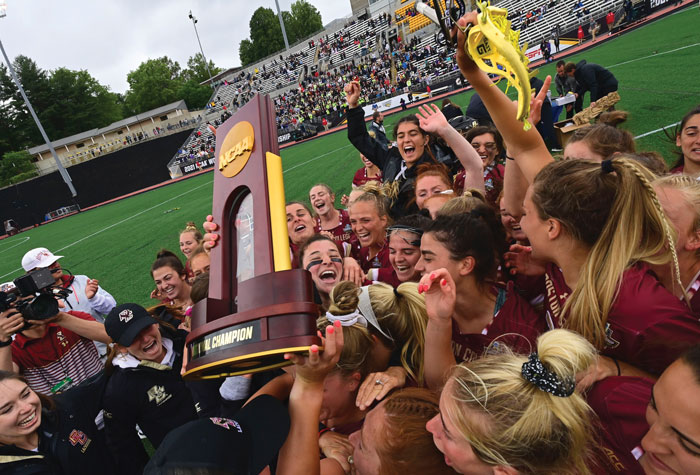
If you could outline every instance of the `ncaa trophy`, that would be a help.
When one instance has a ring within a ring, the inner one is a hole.
[[[187,339],[188,360],[184,377],[196,379],[206,379],[258,372],[291,364],[282,357],[287,352],[307,352],[312,344],[322,344],[316,333],[317,306],[313,302],[311,277],[307,270],[291,268],[281,161],[273,105],[268,96],[255,95],[249,102],[217,129],[212,214],[216,223],[220,225],[218,245],[211,251],[209,297],[194,305],[191,323],[192,329]]]

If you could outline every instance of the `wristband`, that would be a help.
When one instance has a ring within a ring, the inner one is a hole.
[[[326,432],[331,430],[330,428],[326,427],[319,431],[318,435],[319,439],[323,433],[324,434]]]
[[[13,340],[11,337],[8,341],[0,341],[0,348],[9,346],[12,344]]]
[[[507,160],[511,160],[515,161],[515,160],[514,158],[507,155],[506,154],[506,158]]]
[[[617,370],[617,376],[621,376],[621,368],[616,358],[611,358],[614,363],[615,363]]]

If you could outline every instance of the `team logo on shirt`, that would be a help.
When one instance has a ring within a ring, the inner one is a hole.
[[[229,430],[236,429],[239,433],[243,432],[241,427],[237,421],[225,418],[217,417],[210,417],[211,422],[219,426]]]
[[[155,385],[146,392],[149,398],[149,402],[155,402],[158,406],[162,404],[168,400],[173,396],[165,392],[164,386]]]
[[[610,323],[606,323],[605,331],[606,335],[605,342],[605,347],[608,348],[614,348],[618,347],[620,343],[612,337],[613,331],[610,325]]]
[[[134,317],[133,312],[129,309],[125,309],[119,313],[119,318],[121,322],[127,323]]]
[[[68,341],[63,333],[59,330],[56,334],[56,337],[59,343],[62,347],[66,347],[68,345]]]
[[[79,444],[81,447],[80,451],[84,454],[92,440],[86,436],[86,434],[81,431],[74,429],[70,434],[68,439],[72,446],[76,446]]]

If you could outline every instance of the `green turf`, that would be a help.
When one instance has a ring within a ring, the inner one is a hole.
[[[24,252],[34,247],[44,246],[65,257],[61,261],[62,265],[76,274],[85,274],[96,279],[121,302],[132,301],[147,305],[153,285],[149,270],[158,250],[164,246],[178,253],[178,233],[190,219],[200,224],[211,209],[212,173],[202,175],[61,220],[0,241],[0,283],[21,275],[20,262]],[[629,111],[630,116],[627,126],[636,136],[678,121],[693,106],[700,102],[700,64],[697,60],[700,50],[700,31],[697,27],[698,7],[693,7],[644,27],[571,58],[574,62],[583,59],[610,67],[620,82],[621,102],[617,108]],[[282,150],[287,200],[305,199],[311,184],[324,181],[337,191],[338,196],[349,191],[353,174],[361,165],[358,152],[349,144],[345,130]],[[672,154],[661,132],[638,140],[639,150],[656,150],[670,160]],[[389,132],[400,117],[416,110],[389,115],[384,123]],[[452,97],[461,106],[467,105],[471,92]],[[540,75],[554,74],[554,64],[540,68]],[[683,47],[674,53],[662,54]]]

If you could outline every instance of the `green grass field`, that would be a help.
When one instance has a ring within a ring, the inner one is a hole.
[[[213,173],[205,174],[73,216],[0,241],[0,282],[9,281],[21,274],[21,257],[31,248],[43,246],[64,257],[61,261],[63,267],[76,274],[85,274],[96,279],[121,302],[154,303],[147,298],[154,287],[149,270],[158,250],[164,247],[178,252],[178,233],[190,219],[200,224],[211,209]],[[698,8],[692,7],[570,58],[573,62],[584,59],[610,68],[619,80],[622,100],[617,108],[629,111],[630,117],[626,126],[637,136],[676,122],[694,105],[700,103],[700,31],[697,26]],[[318,182],[326,182],[337,192],[338,198],[349,190],[353,174],[361,165],[358,154],[348,141],[345,130],[282,150],[287,200],[307,199],[309,187]],[[673,150],[661,131],[638,140],[638,150],[656,150],[670,160]],[[386,117],[385,124],[388,132],[402,115],[416,112],[410,110]],[[451,98],[460,105],[465,107],[472,93],[464,93]],[[554,73],[554,64],[540,68],[540,77]]]

